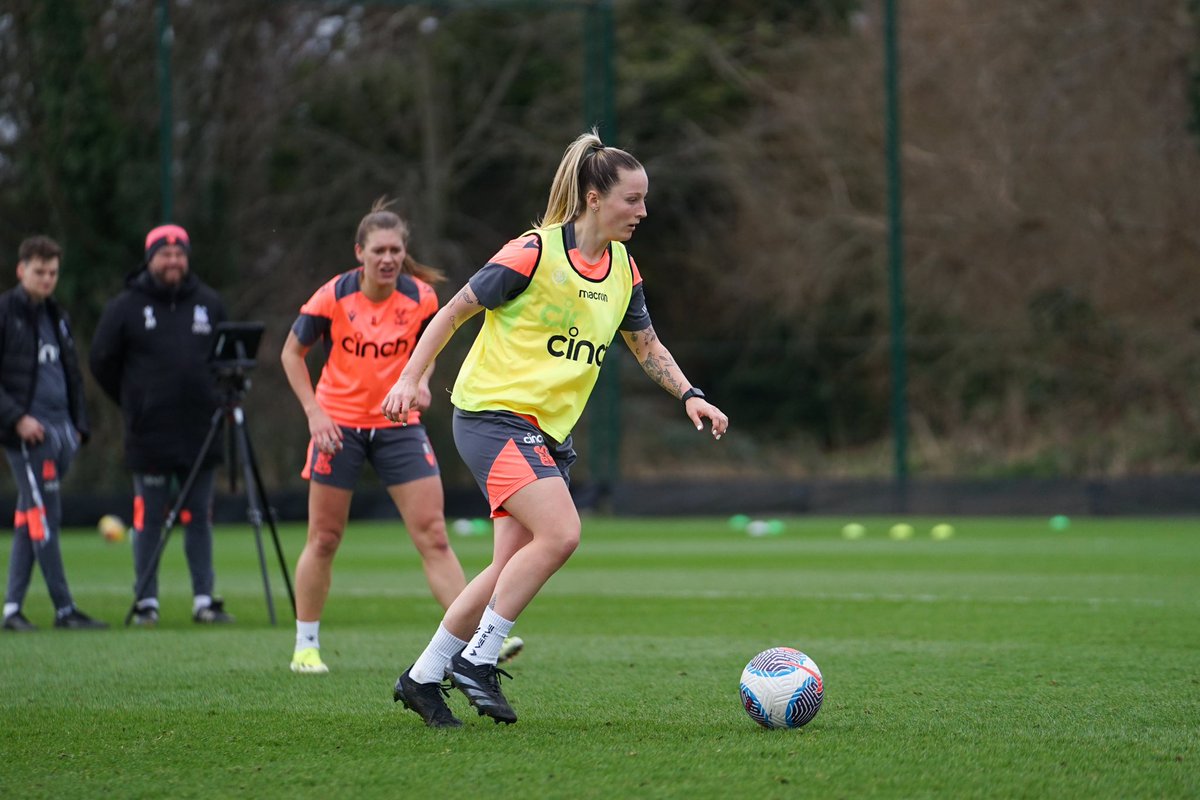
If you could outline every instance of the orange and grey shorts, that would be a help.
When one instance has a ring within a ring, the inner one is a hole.
[[[460,456],[471,471],[488,501],[492,518],[507,516],[503,503],[520,489],[541,478],[559,477],[569,484],[569,470],[576,457],[570,436],[565,442],[557,442],[524,417],[510,412],[496,411],[468,412],[456,408],[453,415],[453,434]]]
[[[383,485],[389,487],[440,474],[436,458],[423,425],[415,424],[402,427],[362,428],[339,426],[343,435],[342,448],[335,453],[329,454],[319,451],[310,439],[305,466],[301,476],[321,484],[346,489],[354,489],[365,462],[370,462]]]

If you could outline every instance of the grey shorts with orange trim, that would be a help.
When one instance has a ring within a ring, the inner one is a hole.
[[[350,490],[355,487],[365,462],[370,462],[384,486],[389,487],[441,474],[437,461],[423,424],[414,424],[402,427],[362,428],[339,426],[343,435],[342,449],[333,454],[321,453],[310,441],[302,477],[320,484]]]
[[[456,408],[453,414],[453,435],[460,456],[471,471],[487,500],[493,518],[507,515],[503,508],[504,502],[520,489],[541,478],[560,477],[569,485],[569,469],[576,459],[571,437],[559,443],[522,416],[504,411],[467,412]]]

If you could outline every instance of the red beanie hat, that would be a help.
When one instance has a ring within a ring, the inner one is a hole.
[[[167,224],[155,228],[147,234],[145,242],[145,258],[147,262],[151,260],[155,252],[167,245],[177,245],[183,248],[186,252],[190,253],[190,239],[185,229],[177,225]]]

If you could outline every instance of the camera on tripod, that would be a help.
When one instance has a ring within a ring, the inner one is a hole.
[[[247,516],[253,528],[270,622],[274,626],[276,617],[261,534],[264,520],[269,527],[294,616],[295,598],[272,511],[269,504],[246,425],[246,415],[240,401],[250,386],[247,371],[256,366],[256,354],[266,324],[260,322],[221,322],[214,330],[208,362],[224,395],[224,404],[214,411],[206,437],[164,523],[163,532],[149,561],[139,576],[134,595],[140,597],[149,580],[155,575],[168,539],[210,451],[224,426],[230,435],[231,465],[241,465],[246,490]],[[129,625],[137,608],[136,599],[125,616],[125,625]],[[236,490],[236,467],[230,471],[231,492]]]
[[[220,322],[215,329],[208,361],[220,387],[227,392],[245,393],[249,387],[248,371],[256,366],[256,355],[265,327],[264,322]]]

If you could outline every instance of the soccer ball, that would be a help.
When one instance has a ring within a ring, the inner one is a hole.
[[[823,699],[823,679],[817,665],[804,653],[789,647],[776,647],[761,652],[750,661],[742,672],[739,690],[744,710],[756,722],[766,728],[798,728],[810,722],[820,710]]]
[[[98,523],[97,528],[102,537],[108,542],[113,542],[115,543],[124,541],[126,534],[126,528],[125,524],[121,518],[110,514],[102,516]]]

